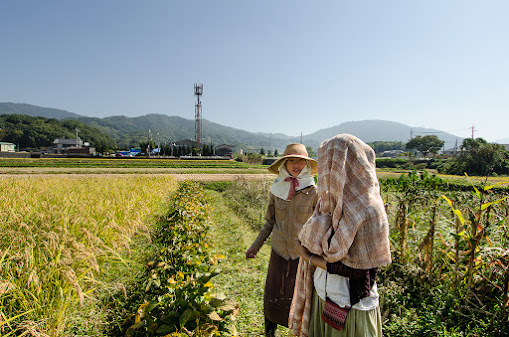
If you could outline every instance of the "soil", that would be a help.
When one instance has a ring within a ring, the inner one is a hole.
[[[133,173],[133,174],[154,176],[159,175],[169,175],[175,177],[177,181],[187,181],[189,180],[206,182],[209,181],[235,181],[240,179],[251,180],[273,180],[276,176],[272,174],[168,174],[154,173],[150,174],[144,173]],[[106,177],[126,177],[127,174],[111,173],[74,173],[70,174],[64,173],[27,173],[21,174],[7,173],[5,174],[0,174],[0,178],[15,177],[22,178],[35,177],[57,177],[74,178],[95,177],[99,176]]]

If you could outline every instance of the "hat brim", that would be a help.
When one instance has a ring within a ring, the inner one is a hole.
[[[279,168],[282,163],[284,159],[291,158],[301,158],[305,159],[310,163],[311,169],[311,175],[315,175],[318,174],[318,164],[316,160],[308,157],[306,156],[293,154],[291,155],[284,156],[280,158],[279,158],[268,167],[268,171],[271,173],[275,174],[279,174]]]

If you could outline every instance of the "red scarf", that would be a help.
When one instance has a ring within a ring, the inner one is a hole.
[[[291,200],[295,194],[296,188],[297,187],[299,186],[299,182],[298,179],[292,176],[284,178],[284,181],[290,181],[290,189],[286,200]]]

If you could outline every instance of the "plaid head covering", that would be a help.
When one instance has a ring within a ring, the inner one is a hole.
[[[389,264],[391,260],[389,237],[389,227],[376,173],[375,154],[372,148],[353,135],[341,134],[322,142],[318,150],[318,189],[319,201],[312,216],[303,227],[299,235],[299,240],[311,253],[322,256],[329,263],[340,261],[348,267],[358,269],[370,269]],[[306,337],[308,333],[312,294],[314,289],[313,280],[314,268],[301,259],[298,268],[293,300],[290,311],[289,325],[295,335]]]

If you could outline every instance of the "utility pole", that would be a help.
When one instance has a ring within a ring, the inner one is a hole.
[[[76,144],[76,148],[80,147],[79,146],[79,138],[78,134],[80,130],[76,127],[75,128],[75,132]]]
[[[268,154],[270,151],[271,153],[271,143],[272,133],[270,133],[269,140]]]
[[[149,139],[147,147],[147,156],[150,157],[151,148],[152,134],[151,129],[149,129],[148,132],[148,139]]]
[[[203,93],[203,85],[201,84],[195,84],[194,87],[194,93],[196,97],[197,95],[197,102],[195,106],[195,142],[197,151],[201,152],[202,124],[202,108],[200,100],[200,97]]]
[[[471,135],[472,133],[471,138],[474,139],[474,132],[475,128],[474,125],[472,125],[471,130]]]
[[[158,151],[158,155],[161,155],[161,147],[160,138],[160,134],[158,131],[157,134],[156,139]]]

